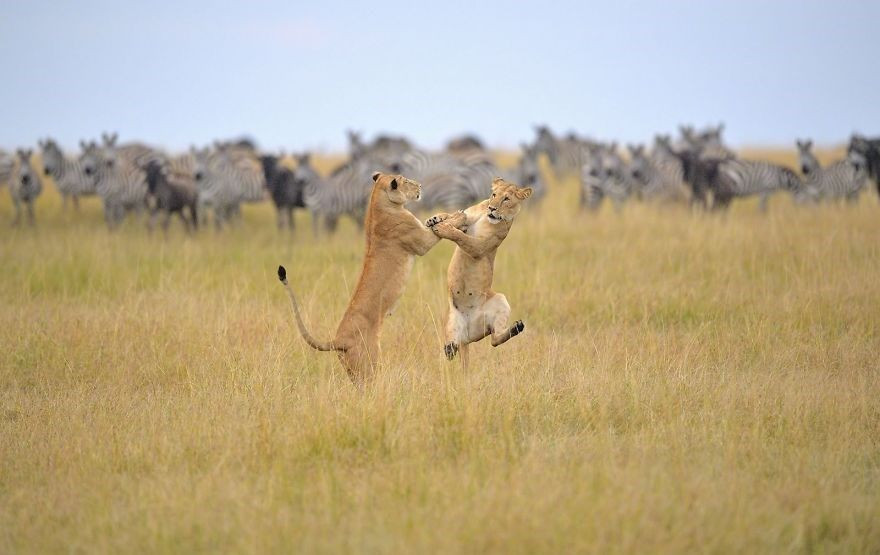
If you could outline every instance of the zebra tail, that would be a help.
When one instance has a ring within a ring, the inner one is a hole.
[[[285,288],[290,299],[298,328],[302,336],[308,345],[319,351],[344,351],[344,349],[334,345],[332,341],[322,342],[315,339],[310,333],[306,327],[301,315],[298,304],[293,291],[288,282],[286,275],[286,269],[282,266],[278,266],[278,276]]]

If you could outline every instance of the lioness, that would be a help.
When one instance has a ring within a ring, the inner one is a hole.
[[[377,172],[372,177],[374,183],[367,209],[365,222],[366,252],[361,274],[347,309],[339,325],[334,339],[327,342],[316,340],[305,327],[294,293],[287,280],[285,267],[279,265],[278,274],[288,293],[299,330],[306,342],[318,351],[336,351],[343,366],[352,380],[359,385],[372,373],[379,358],[379,334],[383,318],[392,311],[402,293],[416,255],[423,256],[439,241],[438,237],[404,207],[407,202],[420,200],[421,196],[421,185],[400,175],[388,175]]]
[[[446,327],[445,355],[451,360],[460,351],[464,368],[468,365],[467,345],[492,335],[492,346],[499,346],[525,330],[521,320],[507,327],[511,309],[505,296],[491,289],[496,251],[507,235],[516,216],[521,211],[521,202],[532,195],[532,188],[522,188],[496,177],[492,184],[492,193],[489,199],[456,214],[437,214],[425,223],[439,236],[457,243],[448,271],[449,312]]]

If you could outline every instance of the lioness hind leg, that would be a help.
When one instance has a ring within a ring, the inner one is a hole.
[[[490,324],[492,339],[492,346],[496,347],[506,342],[515,336],[524,331],[524,323],[520,321],[515,322],[513,326],[507,327],[511,309],[506,297],[502,294],[497,294],[487,300],[483,307],[483,311],[486,319]]]
[[[339,359],[351,380],[360,387],[374,375],[378,362],[379,348],[377,342],[368,345],[364,342],[358,342],[347,350],[338,353]]]
[[[447,316],[444,352],[448,360],[453,360],[458,353],[461,346],[467,342],[468,329],[467,318],[450,302],[449,311]]]

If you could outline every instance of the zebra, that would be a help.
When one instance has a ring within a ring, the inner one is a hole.
[[[261,163],[251,150],[229,145],[220,145],[220,148],[191,149],[193,160],[193,175],[197,185],[199,210],[204,215],[206,207],[211,207],[214,214],[215,229],[221,230],[228,221],[238,213],[241,202],[259,202],[265,199],[267,194],[265,177]]]
[[[19,166],[14,179],[10,184],[10,193],[15,209],[15,215],[12,226],[20,225],[22,213],[22,203],[27,211],[28,221],[31,226],[35,225],[34,202],[41,193],[43,187],[39,172],[34,169],[31,163],[32,149],[18,149],[17,154],[19,162]]]
[[[117,229],[124,219],[126,214],[133,211],[139,213],[145,208],[148,189],[145,172],[133,162],[125,157],[117,154],[114,149],[99,147],[93,143],[87,146],[79,160],[85,174],[94,179],[96,193],[101,197],[104,207],[105,222],[111,231]]]
[[[616,142],[606,146],[601,146],[590,152],[581,168],[580,183],[580,204],[582,209],[597,210],[605,197],[610,198],[617,210],[621,208],[623,203],[634,191],[637,185],[627,174],[623,161],[617,151]]]
[[[597,143],[579,138],[575,133],[570,133],[561,140],[556,138],[547,126],[536,126],[537,136],[533,147],[538,154],[542,153],[546,155],[556,179],[561,179],[578,174],[585,162],[591,160],[593,152],[601,146]]]
[[[880,138],[868,139],[858,135],[853,135],[850,140],[847,151],[848,156],[858,155],[865,160],[868,177],[874,181],[877,192],[880,194]]]
[[[303,182],[297,180],[294,170],[286,167],[280,163],[281,156],[269,155],[261,155],[260,159],[263,169],[266,184],[273,202],[276,208],[278,229],[280,230],[286,227],[292,232],[295,227],[293,212],[294,208],[305,207],[304,199]],[[309,165],[309,155],[305,154],[296,157],[297,165]]]
[[[57,143],[53,139],[49,138],[44,141],[38,141],[42,153],[41,157],[45,175],[52,178],[59,192],[62,196],[62,209],[66,211],[68,206],[68,202],[72,202],[75,211],[79,211],[79,197],[94,196],[96,192],[94,178],[86,174],[82,165],[78,159],[65,157]],[[89,145],[81,140],[80,145],[84,151]]]
[[[394,170],[419,182],[422,186],[422,199],[419,206],[423,210],[430,210],[440,208],[451,210],[462,209],[488,197],[491,191],[492,180],[498,175],[498,170],[488,155],[480,151],[452,154],[445,152],[433,153],[415,150],[408,153]]]
[[[317,173],[311,164],[311,157],[308,152],[296,157],[297,164],[293,171],[293,182],[302,192],[302,200],[305,207],[309,211],[311,216],[313,236],[318,238],[322,218],[325,230],[329,233],[335,231],[338,217],[332,214],[334,210],[334,201],[331,197],[333,194],[327,181]]]
[[[867,183],[867,159],[857,151],[850,151],[846,159],[840,160],[823,169],[811,149],[813,144],[811,140],[802,141],[798,140],[796,144],[798,150],[800,166],[805,177],[804,186],[799,196],[808,200],[835,199],[844,198],[850,202],[856,201],[860,193]]]
[[[15,157],[0,149],[0,187],[6,185],[12,177],[15,167]]]
[[[723,178],[710,183],[713,196],[712,208],[723,209],[727,207],[733,198],[755,195],[761,195],[761,210],[765,211],[768,197],[776,191],[785,190],[796,196],[800,194],[803,184],[800,178],[789,168],[764,161],[749,161],[736,158],[729,159],[707,158],[711,160],[720,160],[718,171]]]
[[[642,198],[646,200],[673,201],[680,201],[687,199],[687,192],[683,177],[681,162],[673,156],[669,157],[655,149],[651,156],[647,154],[643,145],[629,145],[629,149],[631,158],[628,167],[630,178]]]

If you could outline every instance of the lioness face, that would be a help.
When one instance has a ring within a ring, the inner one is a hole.
[[[376,185],[386,192],[390,201],[395,204],[404,205],[408,202],[413,201],[417,201],[421,199],[421,185],[417,182],[400,175],[384,174],[380,172],[375,172],[372,177]]]
[[[530,197],[532,193],[532,188],[528,187],[520,187],[501,178],[494,178],[492,185],[492,192],[487,206],[489,223],[496,224],[503,221],[512,222],[521,209],[521,205],[522,201]]]

